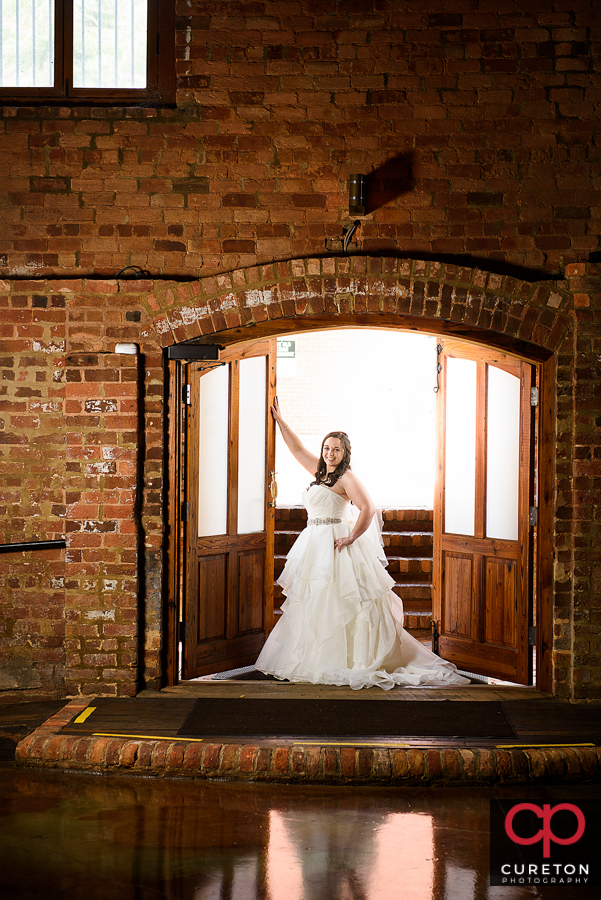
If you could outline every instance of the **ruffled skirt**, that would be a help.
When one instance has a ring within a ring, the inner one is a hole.
[[[414,685],[467,684],[469,680],[458,674],[454,665],[439,658],[403,629],[403,609],[401,601],[392,590],[393,580],[377,557],[371,537],[362,536],[339,553],[334,546],[334,540],[350,534],[350,525],[344,522],[339,524],[310,526],[303,531],[292,548],[279,581],[286,596],[282,609],[283,614],[270,635],[255,664],[256,668],[277,678],[302,683],[348,685],[355,690],[376,685],[386,690],[398,685]]]

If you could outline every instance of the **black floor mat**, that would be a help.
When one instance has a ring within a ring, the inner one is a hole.
[[[449,700],[433,701],[367,700],[309,700],[204,698],[196,701],[192,711],[178,732],[180,736],[208,737],[213,736],[344,736],[352,737],[385,736],[436,736],[513,737],[515,733],[506,716],[502,704],[497,701],[465,701]]]

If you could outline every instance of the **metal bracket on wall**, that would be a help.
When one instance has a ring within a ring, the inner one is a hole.
[[[169,346],[165,350],[166,355],[168,360],[203,361],[218,361],[220,351],[222,347],[215,344],[187,344],[183,343]]]

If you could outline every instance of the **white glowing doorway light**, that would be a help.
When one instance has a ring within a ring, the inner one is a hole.
[[[433,508],[435,465],[436,339],[432,336],[388,330],[364,329],[341,329],[332,331],[296,334],[278,341],[278,395],[284,417],[308,448],[318,456],[323,438],[329,430],[342,430],[348,434],[352,445],[352,469],[365,484],[377,505],[390,508]],[[298,505],[310,477],[292,457],[278,433],[276,448],[276,462],[279,506]]]

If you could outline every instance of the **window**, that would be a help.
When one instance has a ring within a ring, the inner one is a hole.
[[[175,99],[175,20],[173,0],[0,0],[0,103],[10,100],[21,105],[42,104],[144,104],[173,103]]]

